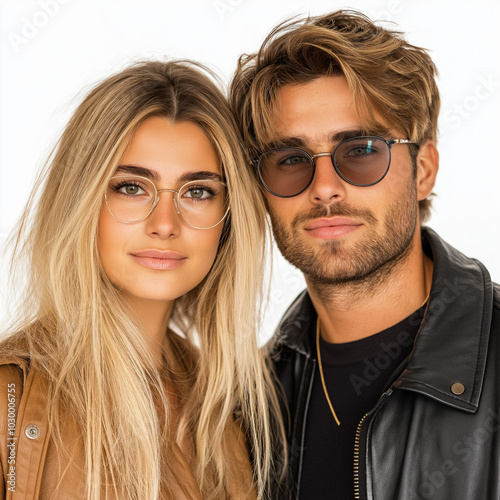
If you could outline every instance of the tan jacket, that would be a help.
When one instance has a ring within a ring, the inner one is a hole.
[[[76,453],[70,457],[61,457],[51,439],[47,415],[47,381],[34,369],[29,367],[29,361],[2,354],[0,361],[0,500],[81,500],[85,498],[84,485],[83,444],[77,428],[71,426],[70,419],[63,425],[64,439]],[[241,432],[236,433],[231,428],[230,447],[234,455],[229,461],[234,484],[229,485],[231,500],[254,500],[256,496],[253,488],[241,488],[241,486],[251,484],[252,478],[250,465]],[[202,500],[198,486],[187,462],[183,457],[179,447],[173,450],[179,460],[186,462],[183,488],[189,496],[179,500]],[[53,496],[57,486],[58,494]],[[242,489],[248,492],[242,495]]]

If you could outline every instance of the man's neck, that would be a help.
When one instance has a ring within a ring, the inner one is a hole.
[[[432,280],[433,263],[423,252],[419,241],[416,250],[381,280],[366,281],[361,285],[357,283],[349,283],[341,285],[332,285],[326,301],[324,292],[319,294],[313,283],[307,282],[310,296],[321,323],[321,337],[330,343],[343,343],[359,340],[380,332],[400,322],[422,306],[429,294]]]

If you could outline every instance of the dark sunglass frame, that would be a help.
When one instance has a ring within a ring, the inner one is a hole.
[[[358,187],[369,187],[378,184],[387,175],[391,162],[391,156],[392,146],[396,144],[418,144],[417,142],[407,139],[399,139],[387,140],[378,136],[358,136],[343,140],[337,144],[332,153],[323,152],[311,155],[302,149],[293,147],[272,149],[264,152],[255,160],[251,163],[257,171],[260,181],[266,190],[273,195],[282,198],[289,198],[297,196],[305,191],[309,187],[313,180],[315,174],[316,166],[315,158],[325,156],[330,156],[334,168],[337,173],[345,182]],[[339,147],[349,142],[360,140],[371,140],[375,139],[381,141],[387,145],[388,151],[388,164],[383,174],[377,181],[366,184],[362,184],[351,181],[343,175],[335,161],[335,154]],[[271,189],[265,182],[260,168],[262,158],[272,152],[286,151],[287,150],[293,150],[300,151],[310,160],[312,168],[311,172],[311,176],[305,187],[295,194],[287,195],[278,194]]]

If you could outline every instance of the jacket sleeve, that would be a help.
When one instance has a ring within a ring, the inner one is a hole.
[[[23,379],[22,372],[18,366],[14,364],[5,364],[0,366],[0,477],[0,500],[5,500],[8,491],[15,491],[16,469],[16,462],[17,444],[14,438],[16,422],[23,386]]]
[[[2,465],[0,461],[0,500],[5,500],[5,494],[6,490],[5,488],[4,471]]]

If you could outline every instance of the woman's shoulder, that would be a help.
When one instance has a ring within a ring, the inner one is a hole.
[[[0,419],[0,437],[5,438],[8,432],[9,413],[17,414],[25,380],[29,367],[29,358],[24,353],[26,352],[24,348],[22,339],[15,336],[0,340],[0,408],[3,414]],[[2,443],[6,440],[2,438]]]
[[[12,334],[0,339],[0,368],[9,365],[17,365],[23,368],[29,366],[29,349],[26,337],[22,332]]]

